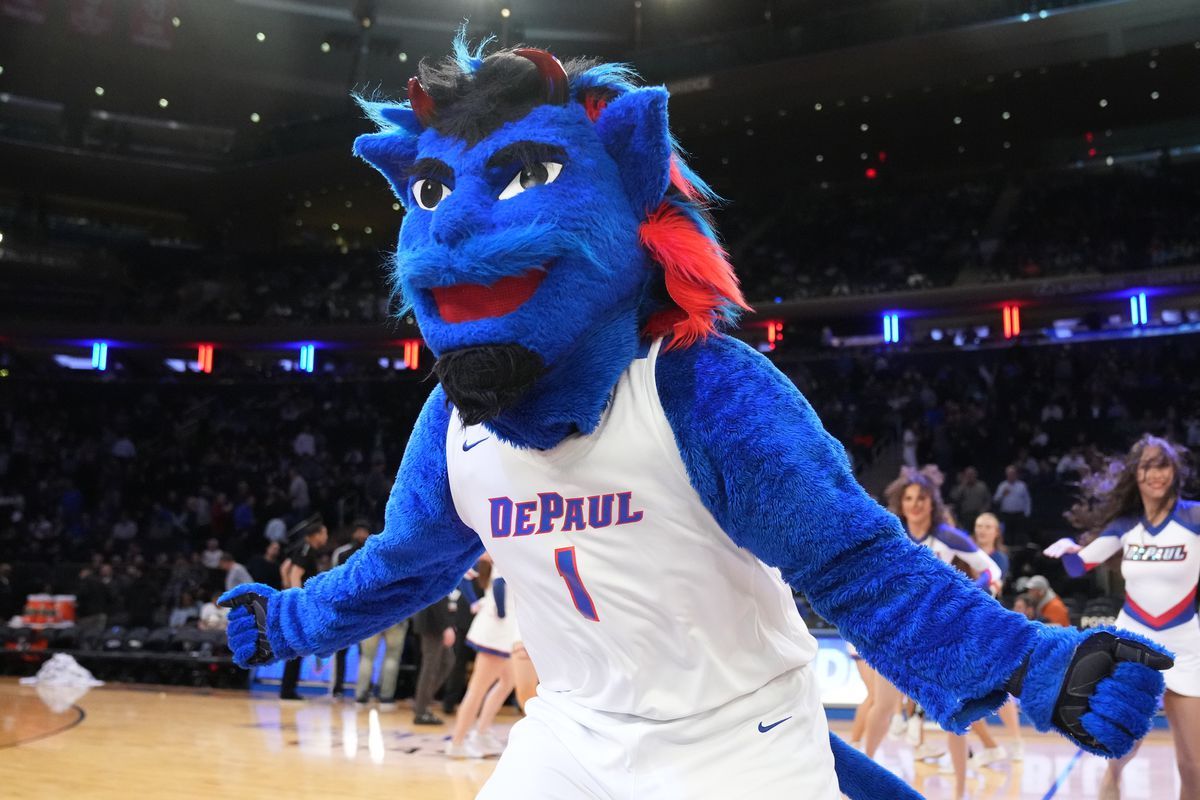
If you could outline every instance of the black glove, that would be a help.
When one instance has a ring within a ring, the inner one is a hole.
[[[235,662],[242,667],[268,664],[277,660],[267,635],[268,608],[270,596],[278,593],[273,589],[256,583],[237,587],[219,598],[219,605],[232,609],[228,619],[227,635]]]

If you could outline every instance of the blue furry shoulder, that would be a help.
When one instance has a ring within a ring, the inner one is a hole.
[[[816,611],[836,625],[870,663],[897,686],[919,700],[936,721],[958,731],[1004,702],[1002,686],[1036,644],[1037,630],[1020,615],[1009,612],[926,549],[911,542],[898,520],[866,494],[854,477],[843,447],[825,430],[809,404],[791,382],[757,351],[728,336],[713,336],[691,347],[662,353],[656,367],[658,391],[691,482],[705,505],[732,540],[781,572],[790,585],[806,594]]]

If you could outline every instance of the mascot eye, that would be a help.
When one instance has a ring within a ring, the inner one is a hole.
[[[562,169],[562,163],[547,161],[537,163],[524,167],[513,178],[497,198],[501,201],[514,197],[532,187],[550,184],[556,180]]]
[[[412,193],[417,203],[422,209],[432,211],[447,197],[451,194],[452,190],[441,182],[430,178],[416,180],[412,187]]]

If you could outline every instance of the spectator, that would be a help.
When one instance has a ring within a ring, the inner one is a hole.
[[[1032,512],[1032,502],[1027,485],[1020,479],[1018,469],[1015,465],[1009,465],[1005,472],[1005,480],[999,484],[992,500],[997,504],[997,514],[1003,527],[1008,545],[1012,548],[1024,548],[1028,541],[1027,522]]]
[[[1036,618],[1046,624],[1069,627],[1070,623],[1069,613],[1065,605],[1051,587],[1048,580],[1044,576],[1036,575],[1031,577],[1018,580],[1016,588],[1020,592],[1025,593],[1033,601]]]
[[[1028,619],[1032,621],[1037,621],[1036,603],[1030,594],[1024,593],[1017,596],[1014,601],[1013,606],[1014,611],[1023,615]]]
[[[262,583],[278,590],[282,588],[281,565],[280,561],[281,551],[281,544],[277,541],[269,541],[262,554],[255,555],[249,561],[247,568],[254,582]]]
[[[977,471],[974,466],[968,466],[963,471],[956,486],[950,491],[950,498],[955,510],[957,520],[964,530],[974,530],[976,516],[989,510],[991,503],[991,494],[986,484],[979,480]]]
[[[282,544],[286,542],[287,538],[287,523],[283,518],[276,516],[267,521],[264,531],[264,538],[271,542]]]
[[[316,515],[301,522],[289,532],[289,540],[296,542],[291,553],[281,569],[284,588],[297,588],[302,586],[306,578],[317,574],[320,551],[325,547],[328,541],[328,531],[320,516]],[[296,658],[286,662],[279,696],[283,700],[297,700],[301,699],[297,689],[302,659]]]
[[[1087,461],[1083,455],[1081,447],[1076,446],[1072,448],[1070,452],[1060,458],[1056,467],[1056,474],[1059,480],[1076,480],[1086,475],[1089,470]]]
[[[81,581],[77,594],[77,617],[76,628],[81,632],[101,632],[107,627],[109,615],[113,612],[116,606],[116,590],[112,582],[113,570],[111,564],[102,564],[94,571],[87,567],[80,574]]]
[[[370,528],[366,520],[355,520],[352,528],[350,541],[334,550],[330,558],[332,569],[341,566],[365,544],[370,534]],[[331,695],[337,699],[343,694],[347,648],[336,652],[333,681],[331,687]],[[394,699],[396,677],[398,673],[399,654],[395,645],[389,639],[387,658],[396,657],[396,671],[392,676],[389,703]],[[368,657],[367,640],[360,644],[359,685],[362,681],[364,659],[369,658],[373,662],[376,651],[372,646]],[[403,647],[404,635],[407,630],[407,619],[399,636],[399,648]],[[361,698],[365,689],[359,686],[355,692]],[[367,680],[369,684],[371,670],[368,667]],[[374,637],[368,641],[375,642],[379,637]]]
[[[296,468],[291,468],[288,473],[289,479],[288,495],[292,512],[297,517],[301,517],[307,514],[311,505],[308,483]]]
[[[221,594],[220,592],[214,592],[210,597],[209,601],[202,606],[199,613],[198,624],[199,629],[209,631],[224,631],[227,626],[230,609],[219,605],[218,600]]]
[[[12,566],[7,563],[0,563],[0,624],[4,624],[7,620],[21,612],[22,604],[12,584]]]
[[[127,511],[122,511],[119,520],[113,524],[111,532],[114,540],[121,543],[126,544],[136,538],[138,534],[138,524],[132,519]]]
[[[413,624],[416,632],[420,637],[422,657],[414,700],[414,725],[442,725],[445,721],[428,710],[435,694],[441,687],[453,668],[455,658],[453,649],[456,639],[454,624],[454,615],[457,609],[452,607],[450,597],[445,597],[413,616]]]
[[[204,568],[210,570],[216,570],[220,569],[223,552],[217,539],[213,538],[209,538],[206,543],[206,548],[201,554],[201,562]]]
[[[297,457],[315,456],[316,452],[315,444],[316,440],[310,428],[307,425],[301,432],[297,434],[293,441],[293,451]]]
[[[228,591],[239,585],[254,582],[254,579],[246,567],[236,561],[231,553],[223,552],[220,557],[219,566],[225,573],[224,591]]]
[[[180,593],[179,600],[171,611],[168,620],[168,626],[172,628],[182,628],[200,619],[201,606],[194,598],[191,592],[186,590]]]

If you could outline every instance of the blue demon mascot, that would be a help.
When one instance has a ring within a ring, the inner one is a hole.
[[[346,564],[283,593],[254,583],[228,592],[230,645],[241,666],[336,651],[394,624],[450,592],[486,549],[508,581],[520,633],[542,681],[481,798],[811,798],[916,796],[910,789],[828,734],[811,665],[817,648],[792,603],[797,589],[878,669],[947,729],[960,732],[1015,694],[1038,729],[1056,728],[1088,752],[1118,757],[1147,731],[1171,658],[1146,642],[1119,632],[1048,628],[1005,609],[909,538],[900,524],[857,485],[844,452],[793,385],[760,354],[720,331],[746,305],[705,210],[714,194],[685,163],[669,132],[665,89],[636,86],[634,73],[620,65],[558,60],[536,49],[469,50],[460,37],[453,54],[409,81],[407,103],[362,103],[380,130],[358,138],[353,150],[383,174],[406,209],[395,257],[395,281],[435,356],[438,381],[415,424],[387,508],[385,528]]]

